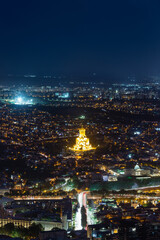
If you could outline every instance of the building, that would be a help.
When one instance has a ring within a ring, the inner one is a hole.
[[[54,228],[57,228],[62,229],[62,222],[58,221],[54,222],[56,221],[47,221],[33,220],[35,219],[30,220],[24,219],[8,218],[0,218],[0,227],[2,227],[9,223],[15,224],[13,225],[17,227],[22,227],[29,228],[33,223],[37,224],[41,224],[44,229],[44,231],[50,231]]]
[[[89,138],[86,137],[85,130],[86,129],[82,128],[80,129],[79,130],[79,137],[76,138],[76,144],[72,147],[74,148],[70,148],[71,150],[76,151],[89,151],[94,149],[96,148],[93,148],[89,141]]]
[[[55,240],[65,240],[69,239],[67,237],[67,232],[64,230],[60,229],[56,229],[51,231],[46,231],[40,232],[39,237],[40,240],[46,240],[50,239]]]

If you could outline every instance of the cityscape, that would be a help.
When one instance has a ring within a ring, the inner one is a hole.
[[[145,239],[158,239],[160,235],[159,222],[160,216],[159,212],[160,200],[160,168],[159,164],[160,152],[160,110],[159,106],[160,96],[160,88],[158,83],[153,81],[149,83],[142,83],[114,84],[108,87],[104,86],[104,83],[82,83],[77,88],[72,82],[72,87],[44,86],[0,86],[0,97],[1,105],[0,112],[1,118],[0,137],[1,185],[0,191],[1,197],[0,233],[12,236],[34,238],[34,237],[60,239],[142,239],[145,235]],[[33,229],[34,233],[28,232],[23,229]]]
[[[156,0],[111,0],[49,0],[19,1],[6,0],[0,2],[0,153],[0,240],[160,240],[160,23],[160,1]]]

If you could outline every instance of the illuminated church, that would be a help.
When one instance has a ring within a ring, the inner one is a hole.
[[[95,149],[96,148],[93,148],[91,144],[89,142],[89,138],[86,137],[85,130],[86,129],[82,128],[80,129],[79,130],[79,137],[76,138],[76,143],[71,150],[76,151],[87,151]]]

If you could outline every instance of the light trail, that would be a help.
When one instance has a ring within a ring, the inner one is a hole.
[[[78,199],[79,207],[77,213],[76,211],[75,224],[75,230],[82,230],[81,218],[82,220],[81,208],[83,205],[83,192],[82,192],[78,194]]]

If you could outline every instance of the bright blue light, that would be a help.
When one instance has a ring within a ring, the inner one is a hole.
[[[25,103],[23,103],[23,98],[20,96],[15,99],[15,104],[21,105]]]
[[[21,104],[23,101],[22,97],[18,97],[17,100],[17,102]]]
[[[134,135],[140,135],[142,133],[140,131],[136,131],[135,133],[134,131]]]
[[[16,103],[14,104],[21,105],[26,105],[29,104],[27,105],[33,104],[33,99],[27,99],[23,97],[20,96],[16,98],[14,102]]]

